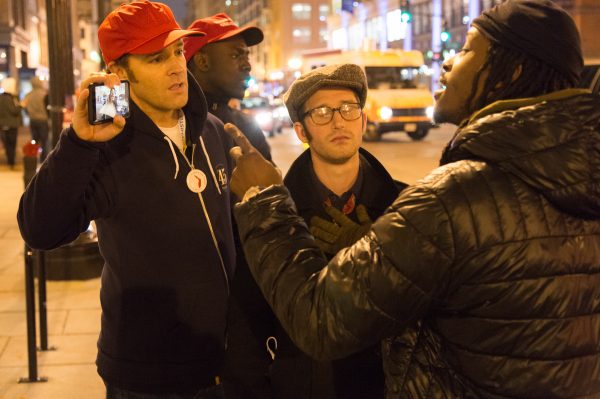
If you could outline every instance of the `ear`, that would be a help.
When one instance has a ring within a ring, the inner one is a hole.
[[[303,125],[299,122],[295,122],[293,125],[295,133],[300,141],[307,144],[308,142],[308,138],[304,129]]]
[[[207,53],[201,50],[195,53],[192,58],[194,64],[198,69],[198,70],[202,72],[206,72],[209,70],[210,66],[210,58]]]
[[[114,73],[118,75],[121,80],[129,80],[128,75],[126,69],[120,66],[113,61],[112,61],[108,64],[107,69],[112,73]]]

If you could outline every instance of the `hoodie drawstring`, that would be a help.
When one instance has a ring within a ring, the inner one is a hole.
[[[179,164],[178,160],[174,147],[172,140],[170,139],[166,136],[162,137],[168,142],[175,164],[175,171],[174,180],[177,178],[179,170]]]

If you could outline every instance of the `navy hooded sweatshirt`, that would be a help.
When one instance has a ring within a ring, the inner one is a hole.
[[[187,158],[208,177],[206,188],[200,195],[189,190],[185,179],[191,168],[184,156],[146,115],[131,100],[131,114],[122,133],[106,143],[91,143],[80,140],[71,127],[64,131],[57,146],[28,186],[20,202],[18,221],[22,236],[31,248],[51,249],[73,241],[95,219],[100,250],[105,261],[100,294],[102,314],[97,363],[99,373],[108,383],[124,389],[145,392],[187,392],[211,385],[220,371],[224,348],[229,277],[233,272],[235,259],[231,224],[229,180],[231,166],[228,151],[232,144],[219,119],[207,113],[206,100],[193,78],[189,78],[189,99],[184,111],[186,118]]]

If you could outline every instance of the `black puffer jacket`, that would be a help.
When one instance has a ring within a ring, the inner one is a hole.
[[[415,185],[404,190],[386,214],[375,222],[370,233],[327,263],[295,211],[286,189],[276,185],[236,208],[236,215],[252,272],[280,320],[297,345],[317,359],[339,358],[382,339],[388,398],[600,398],[600,98],[570,90],[530,101],[496,103],[458,132],[444,156],[445,164]]]

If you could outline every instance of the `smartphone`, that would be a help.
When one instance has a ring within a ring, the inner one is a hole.
[[[88,100],[88,120],[90,124],[95,125],[111,122],[115,115],[120,115],[126,118],[130,116],[129,97],[129,82],[126,80],[122,80],[120,85],[110,88],[102,83],[93,83],[88,86],[90,93]]]

